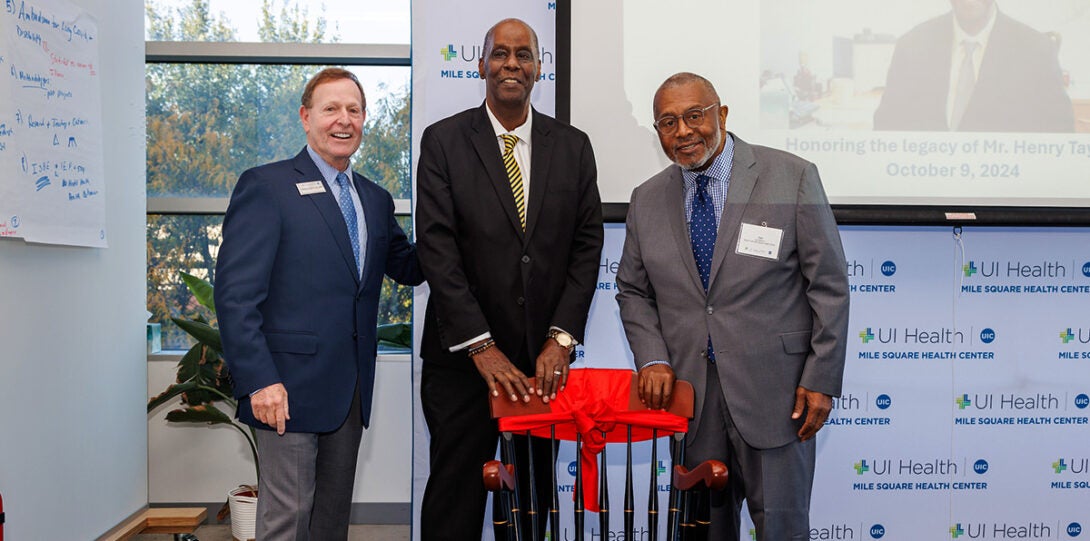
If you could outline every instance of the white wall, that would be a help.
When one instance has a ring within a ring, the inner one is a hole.
[[[168,405],[157,410],[147,419],[149,467],[149,501],[153,504],[212,504],[225,501],[228,490],[245,483],[252,484],[256,478],[249,448],[241,434],[227,426],[207,427],[165,423],[165,414],[174,406]],[[404,504],[410,501],[412,425],[411,361],[408,355],[384,355],[378,359],[371,425],[363,434],[357,468],[353,503],[360,504],[392,503]],[[148,363],[148,396],[155,396],[174,380],[178,356],[160,355]],[[369,513],[368,522],[380,522],[384,519]],[[394,522],[403,517],[384,517]]]
[[[72,0],[96,17],[99,33],[100,72],[102,82],[105,190],[109,249],[27,245],[21,240],[0,240],[0,486],[6,517],[4,532],[9,539],[93,539],[147,503],[145,315],[145,172],[143,4],[142,0]]]

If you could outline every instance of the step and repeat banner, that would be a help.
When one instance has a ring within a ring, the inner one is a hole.
[[[847,227],[842,229],[852,293],[848,353],[843,396],[835,401],[833,414],[818,437],[818,464],[813,495],[810,540],[1090,539],[1090,463],[1090,229]],[[542,78],[534,89],[533,107],[550,115],[554,109],[554,2],[509,3],[490,0],[474,3],[473,12],[486,15],[466,17],[464,5],[433,0],[413,2],[413,120],[414,150],[426,125],[484,101],[484,85],[476,68],[485,31],[502,17],[520,17],[536,29],[541,40]],[[576,367],[632,368],[614,296],[624,233],[622,224],[607,224],[597,292]],[[666,439],[658,441],[658,462],[650,463],[650,441],[634,445],[637,510],[644,508],[653,482],[665,512],[670,476]],[[590,539],[622,539],[619,501],[624,492],[624,446],[610,445],[608,472],[614,512],[610,532],[600,532],[596,514],[587,516],[586,533]],[[428,473],[428,434],[417,400],[414,413],[413,524],[419,526],[419,507]],[[570,510],[574,483],[575,446],[563,443],[557,467],[565,519],[561,539],[574,539]],[[415,321],[422,321],[428,290],[418,287],[414,300]],[[645,513],[637,512],[637,539],[648,539]],[[419,397],[420,358],[414,358],[414,397]],[[755,539],[751,523],[745,518],[742,539]],[[422,324],[413,329],[419,344]]]

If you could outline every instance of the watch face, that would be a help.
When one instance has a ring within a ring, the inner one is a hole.
[[[565,333],[555,333],[554,338],[557,342],[557,343],[563,347],[571,347],[572,343],[572,337]]]

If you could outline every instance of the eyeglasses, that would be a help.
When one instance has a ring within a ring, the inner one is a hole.
[[[652,124],[658,132],[663,135],[669,135],[675,133],[679,124],[679,118],[684,121],[689,128],[694,129],[702,125],[707,111],[718,106],[718,103],[714,103],[706,107],[693,109],[684,112],[680,117],[671,115],[661,117]]]

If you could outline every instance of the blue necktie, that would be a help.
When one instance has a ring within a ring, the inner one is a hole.
[[[690,219],[690,239],[694,257],[704,290],[708,290],[713,252],[717,234],[715,210],[714,205],[707,191],[707,187],[710,177],[700,174],[696,179],[696,190],[694,194]],[[708,342],[708,358],[710,362],[715,362],[714,352],[709,335]]]
[[[717,233],[716,228],[716,219],[714,205],[706,190],[710,177],[701,175],[696,178],[697,187],[693,198],[690,222],[690,239],[695,260],[705,292],[707,291],[709,283],[711,262]]]
[[[355,260],[357,272],[360,272],[360,245],[357,215],[351,195],[350,187],[347,175],[341,171],[336,178],[336,182],[339,188],[339,193],[338,202],[346,223],[353,253]]]

